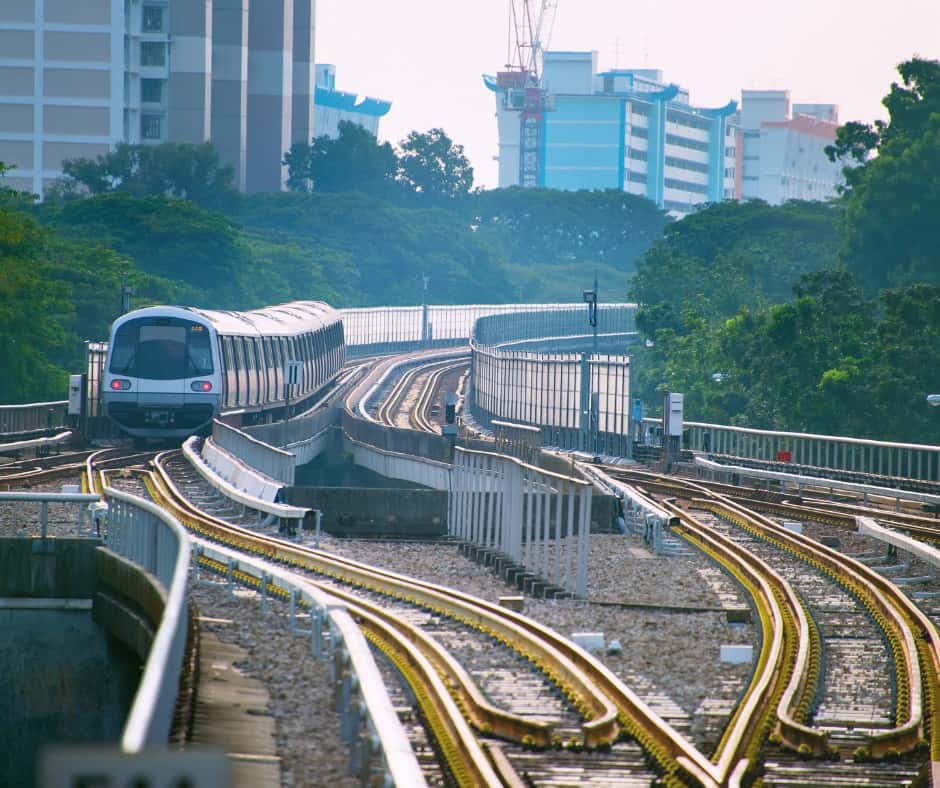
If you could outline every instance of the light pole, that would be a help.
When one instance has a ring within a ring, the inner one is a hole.
[[[430,277],[426,275],[422,275],[423,285],[422,310],[422,347],[427,347],[430,338],[429,333],[428,313],[427,294]]]
[[[598,347],[598,314],[597,310],[598,292],[597,274],[595,273],[593,290],[587,290],[583,291],[583,300],[588,306],[588,320],[593,329],[593,351],[596,355]]]

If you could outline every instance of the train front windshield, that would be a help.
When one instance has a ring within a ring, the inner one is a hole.
[[[176,318],[140,318],[129,321],[118,328],[113,340],[109,373],[155,380],[169,380],[209,375],[214,372],[209,331],[204,325]]]

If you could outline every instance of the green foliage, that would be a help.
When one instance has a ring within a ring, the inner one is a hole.
[[[0,402],[13,403],[41,399],[50,391],[65,392],[65,372],[52,361],[51,356],[61,353],[66,341],[65,324],[74,316],[72,305],[68,302],[68,284],[56,280],[52,262],[54,250],[50,248],[48,235],[9,199],[5,197],[0,207],[0,336],[5,338],[0,344]]]
[[[188,199],[205,206],[220,205],[233,194],[234,169],[229,165],[222,165],[215,149],[210,143],[196,144],[168,142],[158,145],[144,145],[118,144],[114,150],[93,160],[82,158],[63,161],[63,178],[48,191],[47,199],[68,199],[84,194],[99,195],[111,192],[122,192],[138,197],[162,195]]]
[[[412,192],[433,201],[448,200],[467,195],[473,186],[473,169],[465,155],[463,146],[455,144],[441,128],[433,128],[426,132],[412,132],[399,145],[399,180]]]
[[[397,188],[398,159],[391,145],[387,143],[378,143],[375,136],[359,125],[348,121],[341,121],[338,126],[339,136],[335,139],[325,136],[315,138],[310,145],[296,142],[285,155],[283,162],[288,168],[288,187],[295,191],[307,192],[312,191],[330,193],[359,192],[376,197],[388,197],[393,195]]]
[[[903,84],[893,83],[883,102],[889,113],[889,122],[878,121],[873,127],[853,122],[839,129],[837,143],[828,150],[831,158],[853,159],[860,166],[846,167],[846,213],[841,227],[844,240],[841,257],[848,269],[857,275],[870,295],[883,288],[907,286],[920,282],[940,282],[940,229],[936,220],[940,213],[940,63],[915,58],[898,66]]]
[[[798,202],[772,207],[760,201],[742,203],[727,202],[715,204],[665,227],[662,239],[655,243],[639,264],[630,289],[630,298],[643,305],[639,318],[640,328],[652,337],[662,327],[678,332],[687,330],[682,317],[684,310],[691,309],[709,319],[720,319],[733,314],[743,307],[751,308],[786,300],[793,285],[802,274],[834,265],[839,243],[834,224],[838,209],[830,204]]]
[[[597,191],[569,191],[513,188],[479,192],[466,201],[464,212],[479,236],[495,244],[505,259],[516,264],[570,265],[576,263],[589,263],[611,267],[624,274],[632,273],[635,262],[661,235],[669,220],[664,212],[649,200],[615,190]],[[606,290],[612,298],[613,289],[609,285]]]
[[[434,209],[407,209],[360,194],[319,195],[315,194],[252,195],[244,197],[234,216],[254,231],[293,239],[297,243],[315,243],[319,248],[331,250],[331,264],[325,270],[338,295],[338,305],[414,304],[420,302],[423,274],[431,277],[435,303],[464,303],[480,300],[507,301],[516,295],[506,286],[505,275],[493,251],[457,214]]]

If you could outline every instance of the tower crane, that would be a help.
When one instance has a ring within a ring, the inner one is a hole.
[[[541,156],[544,112],[550,108],[542,82],[543,52],[551,36],[558,0],[509,0],[509,49],[506,70],[497,74],[497,85],[503,96],[502,107],[505,112],[519,112],[519,145],[518,149],[519,171],[518,184],[524,187],[540,186],[542,169]]]
[[[509,42],[508,70],[521,72],[526,78],[527,86],[538,86],[541,75],[543,48],[548,45],[551,36],[558,0],[510,0]]]

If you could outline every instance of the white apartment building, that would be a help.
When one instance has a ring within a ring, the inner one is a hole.
[[[740,125],[739,164],[741,199],[761,199],[775,206],[791,199],[808,200],[825,200],[838,196],[838,187],[844,182],[842,172],[845,162],[830,162],[824,151],[835,139],[838,126],[838,106],[831,104],[794,104],[791,110],[789,90],[743,90],[739,121]]]
[[[16,168],[6,180],[7,186],[40,195],[61,173],[63,159],[101,156],[119,143],[214,142],[223,160],[235,166],[237,186],[250,191],[280,190],[286,178],[281,157],[294,141],[309,141],[313,128],[314,52],[314,0],[0,0],[0,160]]]

